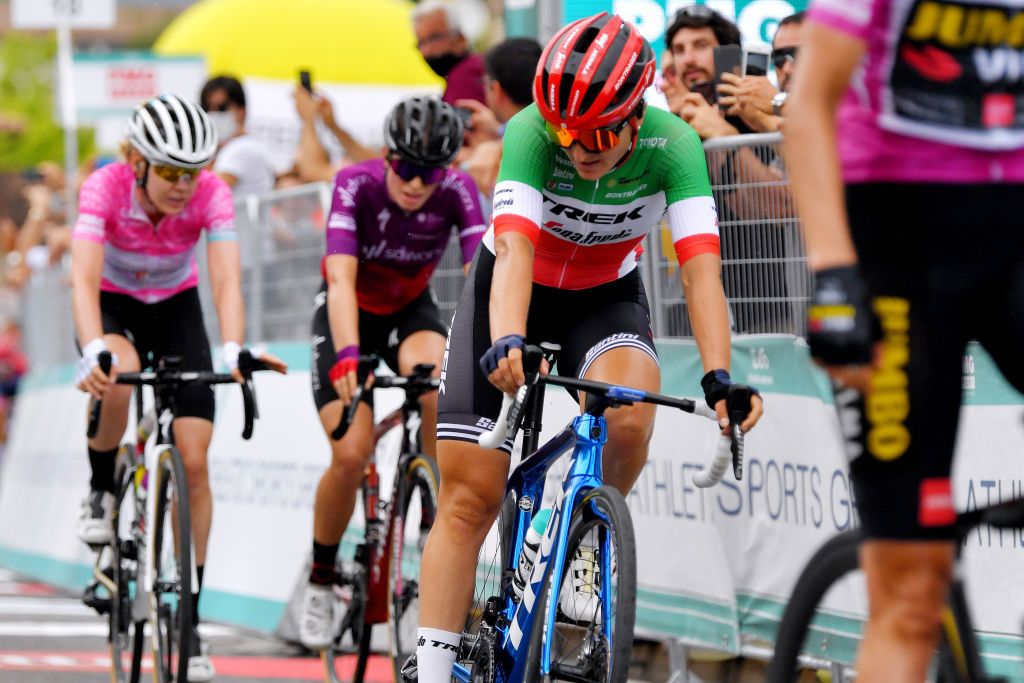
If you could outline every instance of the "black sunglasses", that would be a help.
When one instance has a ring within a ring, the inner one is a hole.
[[[771,60],[776,70],[782,69],[788,61],[795,62],[796,56],[798,51],[798,47],[795,46],[791,47],[787,47],[774,49],[771,53]]]
[[[673,17],[673,21],[677,20],[682,17],[688,17],[700,20],[710,20],[715,14],[714,10],[703,4],[693,4],[684,7],[678,10]]]

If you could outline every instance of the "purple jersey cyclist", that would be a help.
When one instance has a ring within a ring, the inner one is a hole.
[[[459,232],[464,263],[467,269],[485,230],[477,189],[468,175],[448,168],[462,145],[463,127],[453,107],[434,97],[412,97],[397,104],[385,123],[387,158],[367,161],[341,170],[334,181],[323,265],[324,285],[316,296],[312,328],[311,382],[314,400],[327,435],[334,430],[357,385],[355,372],[359,355],[378,354],[396,373],[407,374],[419,363],[431,363],[439,375],[447,330],[428,284],[455,227]],[[353,510],[355,499],[372,446],[372,405],[361,405],[345,438],[331,442],[332,462],[318,483],[314,511],[313,563],[300,620],[300,639],[306,647],[319,651],[331,645],[333,637],[335,567],[339,544]],[[421,397],[422,418],[421,443],[426,454],[435,456],[436,393]]]

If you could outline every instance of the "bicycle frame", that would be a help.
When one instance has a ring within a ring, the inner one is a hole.
[[[395,528],[394,517],[403,472],[409,459],[409,454],[417,451],[420,420],[418,398],[407,396],[402,405],[391,412],[374,425],[373,448],[367,468],[365,478],[366,486],[364,500],[365,538],[368,570],[365,621],[370,624],[386,623],[388,619],[387,583],[392,563],[401,563],[402,544],[395,544],[394,556],[384,551],[390,546]],[[379,500],[379,477],[376,465],[376,445],[388,432],[397,427],[402,427],[402,442],[390,499],[384,502]],[[381,524],[388,524],[385,533],[381,533]]]
[[[601,455],[608,436],[605,417],[586,414],[575,417],[571,424],[527,457],[514,469],[506,486],[506,494],[513,493],[517,504],[508,545],[511,551],[503,560],[503,576],[514,571],[521,553],[534,508],[542,500],[547,471],[563,454],[572,449],[568,470],[559,491],[528,582],[521,601],[516,602],[508,590],[504,590],[499,620],[506,625],[497,629],[501,639],[498,660],[500,670],[506,674],[498,680],[518,681],[523,679],[525,659],[518,654],[524,645],[523,638],[531,632],[536,618],[544,618],[546,633],[554,633],[557,598],[549,602],[543,615],[535,611],[537,599],[547,584],[550,568],[564,566],[569,529],[568,523],[586,492],[603,484]],[[611,593],[606,581],[600,587],[604,635],[611,639],[611,625],[607,612]],[[545,641],[541,656],[541,675],[550,673],[551,643]],[[454,679],[469,683],[470,671],[456,662],[453,673]],[[560,573],[551,577],[551,596],[559,596],[562,578]],[[604,576],[610,576],[607,548],[602,547],[600,554]],[[538,403],[542,403],[542,392],[536,392]],[[539,426],[534,426],[531,436],[539,432]],[[606,537],[601,540],[602,546],[608,542]]]

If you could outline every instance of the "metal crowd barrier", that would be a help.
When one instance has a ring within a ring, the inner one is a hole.
[[[722,138],[704,144],[719,217],[723,265],[722,276],[735,333],[778,333],[804,335],[805,313],[811,285],[795,211],[778,148],[778,134]],[[267,341],[304,340],[309,334],[313,298],[321,283],[320,269],[330,185],[316,183],[245,198],[236,203],[236,218],[242,252],[243,292],[247,308],[247,339]],[[24,311],[26,349],[36,366],[75,360],[65,271],[56,269],[37,273],[26,289]],[[641,268],[651,305],[655,335],[662,338],[685,338],[692,335],[676,257],[666,225],[647,238]],[[448,317],[453,313],[463,282],[461,254],[455,235],[433,278],[432,286],[442,312]],[[205,246],[196,249],[202,281],[200,291],[211,342],[218,343],[220,337],[208,280]]]

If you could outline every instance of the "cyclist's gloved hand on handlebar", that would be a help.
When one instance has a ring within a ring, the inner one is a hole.
[[[763,401],[759,391],[755,387],[734,382],[728,372],[723,369],[717,369],[709,372],[702,378],[701,385],[705,393],[705,399],[708,405],[716,411],[723,434],[727,434],[730,423],[727,402],[732,387],[742,387],[750,390],[750,404],[746,412],[746,417],[740,426],[742,432],[747,432],[755,426],[763,413]]]
[[[99,367],[99,354],[109,350],[103,337],[97,337],[82,347],[82,353],[76,373],[75,383],[77,388],[92,395],[97,400],[102,399],[111,384],[111,376],[113,372],[109,375]],[[115,354],[112,358],[112,370],[117,364],[117,358]]]
[[[815,273],[815,290],[808,309],[808,341],[812,356],[826,365],[864,365],[870,363],[873,353],[872,314],[869,304],[866,286],[856,266],[851,265],[824,269]]]
[[[338,351],[336,363],[332,367],[329,373],[329,378],[343,405],[348,406],[351,402],[358,385],[359,346],[354,344],[345,347]]]
[[[224,366],[237,381],[242,382],[244,378],[239,370],[239,355],[244,348],[238,343],[229,341],[223,344],[221,350],[221,359]],[[283,374],[287,373],[287,364],[275,356],[257,348],[248,349],[252,358],[261,361],[266,368]]]
[[[482,370],[492,384],[506,394],[514,394],[525,382],[525,375],[522,364],[522,357],[525,346],[525,337],[515,334],[510,334],[495,340],[492,345],[479,360],[479,364]]]

